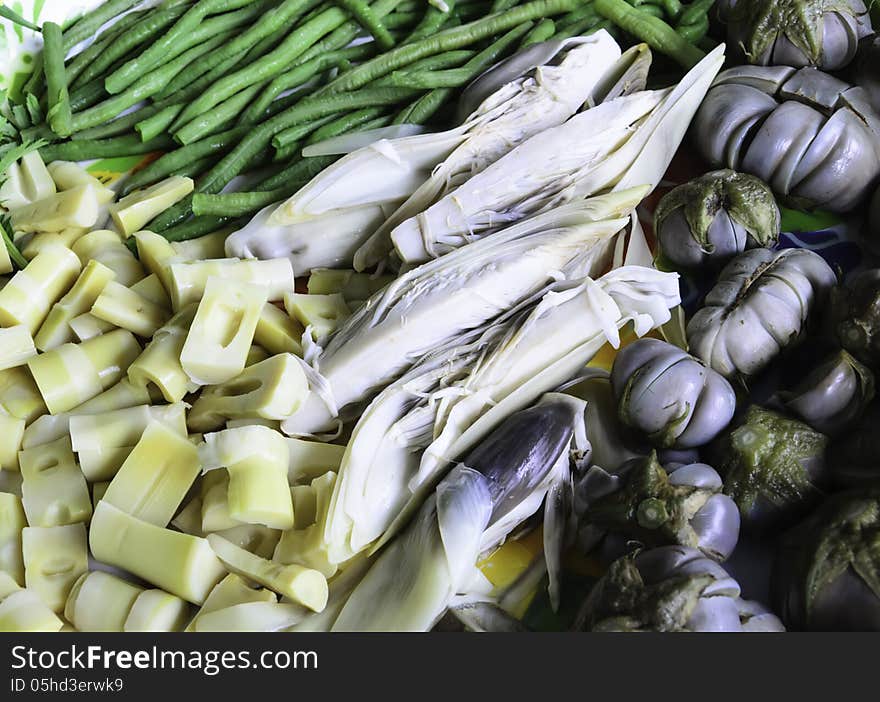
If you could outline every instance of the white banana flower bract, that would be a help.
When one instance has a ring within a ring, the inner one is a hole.
[[[512,530],[539,509],[552,485],[569,481],[571,461],[587,450],[583,402],[566,395],[548,394],[535,406],[510,416],[441,481],[408,528],[389,544],[348,598],[333,626],[334,631],[427,631],[441,617],[457,594],[470,591],[475,580],[482,580],[476,566],[479,556],[503,542]]]
[[[308,349],[307,358],[313,365],[310,381],[312,391],[297,412],[281,424],[288,435],[304,435],[333,430],[341,409],[370,399],[422,357],[465,332],[481,326],[535,294],[567,267],[575,266],[575,276],[597,275],[609,267],[615,235],[624,228],[629,214],[646,193],[643,187],[627,191],[576,203],[527,220],[450,255],[411,270],[374,295],[330,336],[323,348]]]
[[[477,172],[536,133],[564,122],[590,99],[593,91],[621,57],[620,48],[605,29],[592,35],[568,40],[571,47],[558,65],[546,65],[501,87],[481,104],[465,123],[448,131],[381,140],[351,152],[327,168],[286,201],[266,207],[251,222],[226,240],[227,253],[244,258],[290,258],[297,276],[305,274],[314,267],[351,266],[355,252],[399,205],[425,184],[420,200],[427,199],[427,190],[440,195],[470,173]],[[361,254],[360,260],[380,261],[391,249],[386,232]]]
[[[592,194],[628,188],[636,184],[656,187],[666,170],[704,96],[724,62],[723,46],[713,51],[687,74],[676,87],[658,91],[644,91],[614,99],[576,115],[560,126],[544,130],[513,149],[424,210],[395,226],[390,235],[397,254],[404,263],[414,264],[440,256],[499,226]]]
[[[639,337],[665,323],[680,300],[676,275],[636,266],[615,269],[600,278],[553,284],[481,331],[463,335],[424,359],[398,381],[384,390],[364,411],[354,429],[334,489],[324,535],[330,560],[343,562],[375,543],[374,550],[393,536],[419,506],[453,460],[477,444],[499,421],[574,377],[607,342],[619,346],[619,330],[631,321]]]

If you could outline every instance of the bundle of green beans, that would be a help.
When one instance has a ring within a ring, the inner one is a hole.
[[[45,140],[40,149],[44,160],[81,160],[161,152],[165,153],[126,181],[126,192],[152,184],[172,174],[194,177],[197,192],[150,222],[149,228],[175,241],[198,236],[291,194],[333,159],[301,157],[302,146],[337,135],[397,123],[431,122],[460,89],[497,61],[530,43],[620,28],[689,67],[703,54],[694,44],[704,37],[712,0],[696,0],[685,7],[677,0],[447,0],[444,11],[423,0],[166,0],[148,7],[140,0],[109,0],[63,28],[48,22],[42,28],[44,48],[14,110],[22,120],[22,141]],[[262,178],[250,177],[252,192],[220,194],[239,175],[261,172]],[[92,42],[77,52],[71,51],[90,38]]]

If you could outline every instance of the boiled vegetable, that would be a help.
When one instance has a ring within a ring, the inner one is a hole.
[[[752,531],[762,531],[790,524],[818,503],[829,477],[825,454],[829,437],[811,429],[808,425],[775,412],[753,405],[737,423],[720,437],[710,449],[709,456],[724,480],[724,490],[736,503],[741,513],[743,528]]]
[[[772,247],[778,239],[780,231],[780,213],[769,187],[757,178],[727,170],[708,173],[674,189],[661,200],[655,212],[655,231],[663,257],[675,266],[694,268],[709,265],[721,265],[747,248]]]
[[[715,470],[705,464],[675,465],[662,466],[653,451],[649,456],[630,460],[611,473],[594,464],[575,485],[574,507],[578,522],[579,544],[587,551],[591,550],[607,536],[620,540],[635,540],[648,546],[676,544],[698,549],[708,557],[720,562],[726,560],[734,550],[738,539],[740,520],[737,507],[731,498],[722,493],[722,480]]]
[[[815,252],[804,249],[788,249],[780,251],[754,249],[739,255],[721,271],[719,282],[706,296],[704,306],[694,314],[687,326],[687,338],[694,355],[725,377],[755,375],[782,351],[799,340],[811,313],[824,302],[836,281],[836,275],[828,264]]]
[[[747,62],[760,65],[778,64],[798,67],[811,66],[830,71],[838,70],[847,66],[856,54],[859,40],[872,31],[870,16],[863,0],[842,0],[836,3],[825,0],[778,0],[770,3],[759,0],[725,0],[720,4],[722,16],[728,24],[728,42],[734,46],[742,46]]]
[[[874,489],[834,494],[812,514],[783,537],[773,572],[773,603],[787,625],[794,629],[818,631],[880,631],[880,576],[878,560],[877,525],[880,494]]]
[[[736,405],[734,390],[724,377],[677,347],[655,339],[642,339],[626,347],[616,356],[611,376],[611,382],[618,405],[618,415],[623,424],[643,433],[655,445],[662,448],[695,448],[710,442],[732,419]]]
[[[720,73],[693,121],[697,148],[711,165],[750,173],[766,181],[778,195],[799,207],[822,208],[838,212],[849,212],[866,199],[880,171],[880,119],[862,93],[830,75],[814,70],[774,66],[732,68]]]
[[[878,325],[880,321],[880,269],[871,269],[860,272],[832,291],[831,297],[830,314],[833,334],[842,347],[868,366],[876,370],[880,370],[880,332]]]
[[[874,374],[845,351],[840,351],[813,368],[793,389],[780,393],[780,397],[787,409],[818,431],[830,436],[838,434],[857,419],[874,397],[875,389]]]
[[[621,558],[615,562],[590,592],[579,613],[577,628],[581,630],[628,632],[643,631],[690,632],[775,632],[785,630],[778,618],[758,603],[742,600],[739,584],[719,565],[695,549],[681,546],[664,546]]]

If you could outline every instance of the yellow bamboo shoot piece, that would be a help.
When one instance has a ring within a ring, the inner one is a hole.
[[[169,316],[163,307],[145,298],[133,289],[111,281],[104,288],[91,309],[93,315],[120,328],[125,329],[141,337],[150,338],[167,320]]]
[[[86,528],[83,523],[50,527],[25,527],[22,532],[22,545],[26,587],[36,593],[51,610],[57,613],[61,613],[71,589],[78,578],[88,570],[88,558]]]
[[[70,320],[69,325],[73,332],[75,337],[80,341],[85,341],[110,332],[116,329],[115,325],[95,317],[91,312],[88,312],[77,316]]]
[[[270,590],[263,588],[254,588],[242,577],[231,572],[223,578],[211,591],[204,603],[187,627],[185,631],[195,631],[199,619],[208,613],[220,610],[238,604],[250,602],[277,602],[277,595]]]
[[[210,278],[207,284],[182,350],[180,358],[182,367],[193,382],[204,385],[224,383],[238,375],[244,370],[258,320],[267,299],[267,287],[218,278]]]
[[[5,492],[0,492],[0,573],[6,573],[23,587],[25,583],[25,575],[22,548],[22,530],[28,525],[21,500],[18,496]]]
[[[99,214],[99,205],[97,193],[93,187],[86,185],[67,190],[10,211],[10,218],[13,230],[17,232],[59,232],[69,228],[90,228],[96,224]]]
[[[156,406],[142,405],[93,414],[75,414],[70,417],[70,433],[74,451],[97,450],[103,448],[133,446],[138,443],[148,426],[153,422],[159,422],[180,437],[186,438],[187,434],[185,421],[186,407],[182,402],[169,405]]]
[[[142,279],[146,276],[143,266],[123,242],[123,238],[117,233],[110,230],[95,230],[80,238],[73,246],[73,250],[80,258],[84,265],[90,260],[98,260],[116,273],[116,281],[126,286],[130,286]]]
[[[64,623],[42,600],[35,592],[25,589],[21,589],[7,595],[0,603],[0,632],[15,633],[40,632],[54,633],[62,630]]]
[[[294,278],[292,266],[288,258],[263,260],[227,258],[223,259],[171,263],[170,268],[171,289],[169,291],[175,311],[192,302],[197,302],[203,297],[210,278],[220,278],[225,281],[263,285],[267,290],[267,299],[271,301],[282,301],[285,293],[294,291]]]
[[[290,485],[310,482],[328,471],[338,472],[345,452],[346,447],[315,441],[310,441],[294,438],[287,438],[289,456],[288,473],[288,481]]]
[[[85,632],[121,632],[129,613],[138,597],[144,590],[140,587],[109,573],[101,571],[92,571],[81,576],[74,585],[67,599],[64,610],[64,616],[77,630]]]
[[[31,333],[25,325],[18,325],[6,328],[0,328],[0,370],[20,366],[37,353]]]
[[[126,369],[142,351],[134,336],[128,330],[115,330],[78,344],[68,343],[28,360],[28,365],[50,413],[54,414],[68,411],[97,396],[122,378]]]
[[[206,538],[217,555],[229,570],[264,586],[316,612],[322,611],[327,604],[328,594],[327,580],[321,572],[296,565],[284,565],[263,559],[240,548],[229,541],[215,534],[209,534]]]
[[[203,534],[222,531],[241,525],[239,521],[232,518],[230,514],[228,498],[229,476],[227,470],[220,469],[207,472],[203,475],[200,488],[201,506],[201,530]]]
[[[170,242],[160,235],[147,230],[136,231],[133,235],[137,245],[138,258],[150,273],[156,276],[162,283],[167,295],[171,288],[170,264],[184,260],[179,255]]]
[[[263,309],[255,332],[254,341],[265,349],[271,354],[291,353],[301,357],[303,353],[301,340],[304,328],[281,309],[271,302],[267,302]]]
[[[342,295],[348,305],[366,300],[372,295],[389,284],[394,280],[394,276],[359,273],[349,270],[328,269],[313,269],[310,274],[307,288],[310,295],[319,294],[324,295],[338,293]]]
[[[289,315],[299,321],[305,328],[310,330],[314,339],[323,339],[331,333],[347,318],[351,315],[351,310],[341,293],[322,295],[287,293],[284,298],[285,307]]]
[[[167,402],[179,402],[185,395],[198,389],[199,385],[192,382],[184,370],[180,358],[189,329],[195,316],[197,305],[193,304],[179,311],[162,327],[157,331],[145,349],[128,368],[128,378],[136,388],[157,388]]]
[[[234,527],[214,532],[241,548],[262,558],[271,559],[282,534],[280,530],[268,528],[262,525],[248,524],[241,524]]]
[[[67,161],[55,161],[47,165],[47,170],[58,190],[65,191],[82,186],[91,186],[94,190],[99,204],[108,204],[114,200],[116,196],[115,192],[103,184],[99,180],[76,163]]]
[[[18,451],[21,447],[26,425],[25,420],[0,413],[0,470],[13,471],[19,471]]]
[[[115,272],[94,259],[86,264],[70,291],[52,307],[35,338],[36,347],[41,351],[47,351],[74,340],[74,334],[69,324],[72,319],[89,311],[107,284],[115,278]]]
[[[182,260],[193,261],[225,258],[225,241],[233,229],[227,228],[218,230],[209,234],[193,239],[177,242],[171,242],[172,247]]]
[[[95,414],[142,405],[149,405],[155,398],[145,389],[141,389],[131,385],[127,379],[122,379],[107,390],[76,408],[73,412],[54,415],[43,415],[28,426],[23,436],[22,447],[29,448],[53,441],[69,434],[70,418],[75,415]]]
[[[150,302],[160,307],[167,312],[166,319],[170,317],[171,304],[170,299],[163,284],[158,276],[154,274],[151,274],[131,286],[131,290]]]
[[[0,277],[0,291],[8,282],[8,280],[3,274],[13,273],[14,267],[8,251],[5,246],[0,246],[0,275],[5,277]]]
[[[123,632],[171,632],[182,631],[190,617],[190,605],[180,598],[158,589],[149,589],[142,592],[135,601],[123,626]]]
[[[24,419],[26,423],[30,423],[48,411],[32,375],[26,367],[17,367],[0,371],[0,411],[17,418]]]
[[[313,481],[309,488],[314,504],[305,509],[316,516],[311,524],[296,523],[295,527],[283,533],[273,556],[273,560],[286,564],[297,564],[320,571],[329,579],[336,573],[338,565],[330,561],[324,538],[324,531],[326,526],[331,496],[337,475],[331,471]]]
[[[205,536],[201,526],[202,518],[201,512],[202,506],[201,496],[198,494],[193,496],[171,521],[171,526],[184,533],[196,536]]]
[[[252,425],[205,435],[205,443],[199,446],[199,457],[205,471],[225,467],[229,475],[228,500],[230,518],[241,522],[260,524],[276,529],[290,529],[294,522],[293,508],[287,480],[288,451],[285,437],[278,432],[266,427]]]
[[[90,230],[83,228],[69,228],[59,232],[39,232],[30,236],[27,241],[20,250],[23,256],[29,261],[33,259],[46,248],[56,244],[66,248],[71,248],[82,237]]]
[[[6,179],[0,188],[0,205],[9,210],[16,209],[47,198],[56,193],[56,186],[38,151],[32,151],[21,158],[19,162],[14,163],[7,169]]]
[[[226,571],[206,540],[157,526],[131,516],[103,500],[96,506],[90,527],[89,542],[94,557],[98,560],[131,572],[159,588],[190,602],[201,604],[216,583],[225,575]]]
[[[220,427],[226,419],[245,418],[259,418],[280,420],[290,416],[299,408],[309,392],[308,381],[299,361],[291,354],[284,352],[248,367],[242,373],[226,383],[205,388],[193,405],[188,417],[188,424],[191,430],[203,432]]]
[[[52,306],[74,284],[81,270],[80,261],[72,251],[60,246],[51,246],[46,248],[23,269],[17,272],[6,286],[0,292],[0,326],[24,325],[34,335],[48,315]]]
[[[199,632],[273,632],[282,631],[297,624],[312,613],[297,604],[282,602],[254,602],[234,605],[202,615],[195,624],[194,631]]]
[[[148,425],[141,438],[112,481],[104,496],[105,501],[141,520],[163,527],[168,525],[199,473],[200,467],[197,449],[187,438],[156,421]]]
[[[168,209],[194,191],[194,182],[191,178],[179,176],[172,176],[150,187],[136,191],[124,197],[110,207],[110,213],[116,226],[128,237],[164,211]]]
[[[77,464],[68,437],[64,437],[54,442],[20,452],[19,457],[22,479],[22,500],[28,523],[32,526],[50,527],[87,522],[91,516],[92,505],[86,480]]]

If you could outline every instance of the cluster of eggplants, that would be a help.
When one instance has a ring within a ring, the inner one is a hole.
[[[836,274],[820,255],[806,249],[785,249],[780,251],[753,249],[740,254],[723,269],[717,283],[706,296],[704,306],[693,315],[686,328],[688,342],[693,353],[717,372],[728,378],[753,376],[764,368],[785,349],[800,340],[811,311],[821,306],[837,279]]]
[[[870,102],[876,111],[880,112],[880,73],[877,69],[880,58],[880,34],[874,34],[861,40],[854,64],[852,80],[855,84],[864,89]]]
[[[784,632],[783,622],[759,604],[742,599],[740,585],[722,566],[695,549],[682,546],[664,546],[621,557],[613,563],[587,596],[577,616],[575,628],[582,631],[647,632]]]
[[[697,148],[710,164],[752,174],[766,181],[778,195],[798,207],[821,208],[838,212],[848,212],[863,203],[870,195],[880,173],[880,119],[863,88],[852,86],[822,71],[808,68],[737,66],[719,74],[696,115],[693,124]]]
[[[578,523],[578,538],[581,548],[587,553],[598,547],[602,556],[617,557],[627,552],[627,542],[633,541],[650,546],[677,544],[699,549],[706,556],[720,562],[728,558],[737,544],[740,522],[736,504],[722,492],[722,479],[712,467],[701,463],[661,465],[655,451],[648,456],[632,459],[612,473],[595,464],[574,484],[574,508]]]
[[[834,438],[829,446],[827,460],[831,477],[835,486],[848,488],[861,487],[874,483],[880,484],[880,426],[880,402],[874,401],[862,416],[848,428],[846,432]]]
[[[842,0],[833,3],[823,0],[720,0],[719,13],[727,25],[728,44],[732,47],[741,47],[748,63],[763,65],[779,64],[798,67],[811,66],[827,70],[838,70],[848,65],[856,55],[860,39],[872,32],[870,17],[864,0]]]
[[[782,538],[774,565],[771,587],[774,608],[781,616],[786,625],[794,629],[820,631],[837,631],[880,630],[880,489],[874,487],[834,495]]]
[[[753,176],[725,169],[706,174],[675,188],[662,198],[655,212],[654,229],[663,258],[676,267],[687,269],[722,265],[747,248],[770,247],[776,244],[780,231],[780,213],[770,188],[761,180]]]
[[[817,504],[829,479],[826,452],[828,437],[802,422],[780,413],[752,404],[705,452],[724,480],[724,492],[732,498],[739,508],[743,530],[760,533],[790,525]]]

